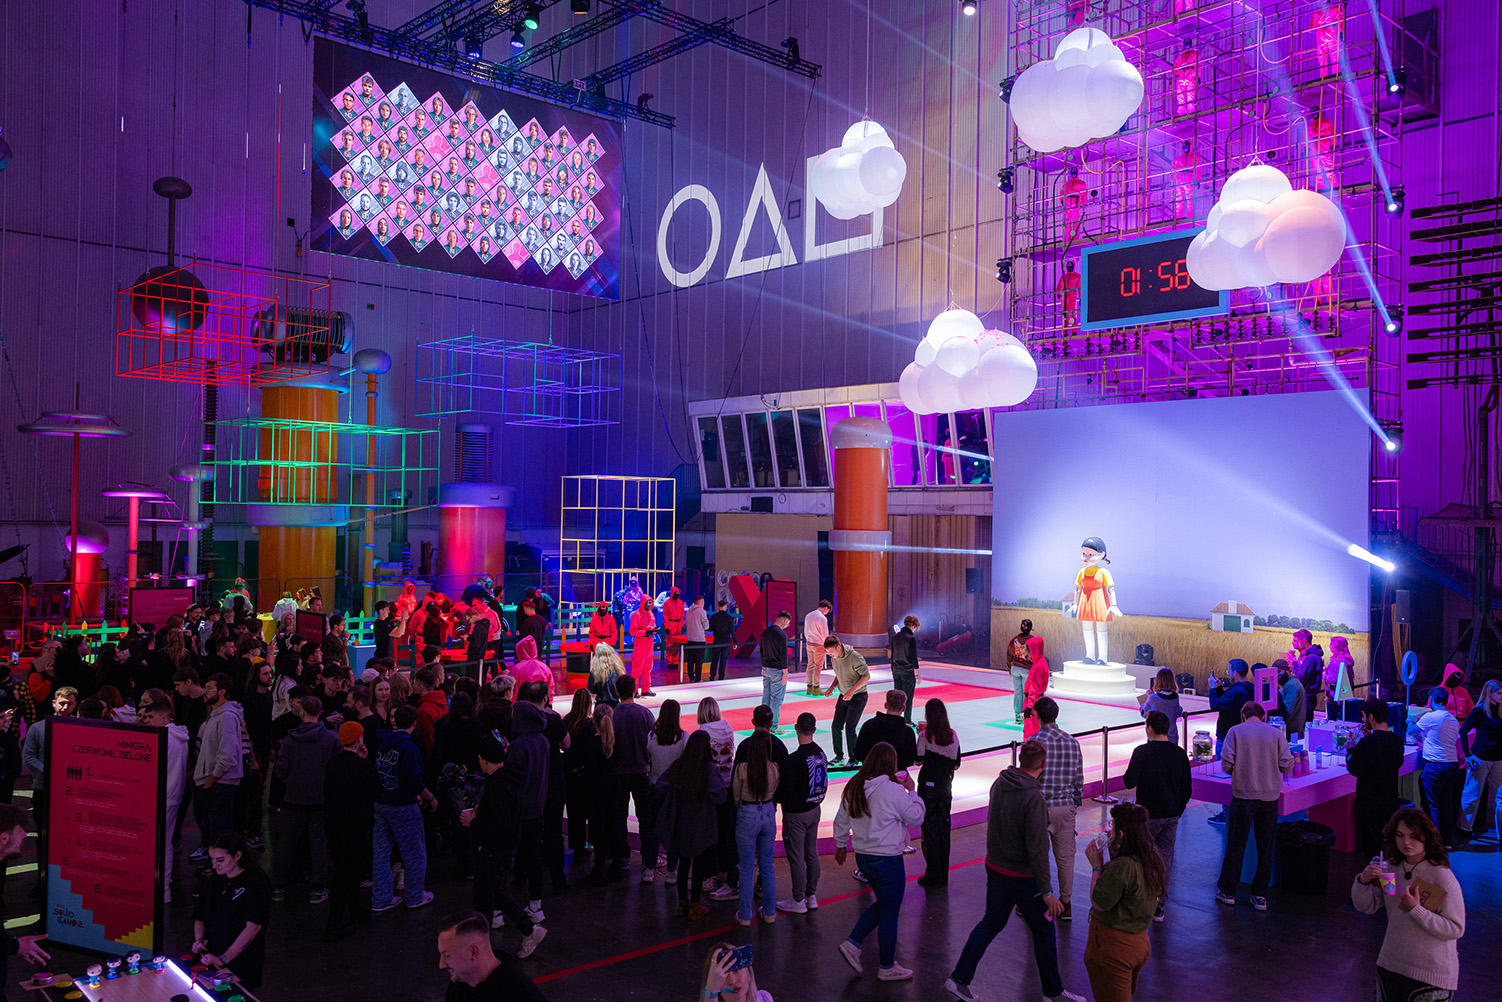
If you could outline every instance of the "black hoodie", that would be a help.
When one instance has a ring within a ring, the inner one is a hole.
[[[543,816],[547,795],[550,767],[551,745],[544,733],[548,720],[539,706],[524,700],[515,704],[513,719],[514,738],[508,747],[504,768],[518,779],[521,792],[519,815],[522,820],[536,820]]]
[[[986,865],[993,870],[1034,875],[1040,896],[1052,893],[1049,865],[1050,848],[1047,811],[1038,779],[1016,767],[1008,767],[997,777],[990,790],[987,836]]]

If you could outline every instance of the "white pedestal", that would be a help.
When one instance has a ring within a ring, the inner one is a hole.
[[[1062,673],[1053,673],[1050,682],[1050,691],[1072,696],[1131,696],[1138,692],[1137,680],[1119,663],[1109,663],[1105,665],[1092,665],[1077,661],[1064,661]]]

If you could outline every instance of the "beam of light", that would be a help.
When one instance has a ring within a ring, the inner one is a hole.
[[[1345,551],[1351,556],[1369,563],[1389,573],[1395,570],[1395,564],[1374,554],[1355,543],[1350,543]]]
[[[1297,345],[1312,361],[1332,388],[1343,398],[1371,429],[1388,451],[1396,451],[1397,444],[1388,434],[1337,367],[1333,354],[1313,331],[1304,317],[1287,306],[1281,285],[1260,291],[1269,309],[1269,315],[1279,319],[1289,340]]]
[[[894,444],[900,444],[925,448],[937,453],[942,453],[989,462],[994,462],[994,457],[990,455],[972,452],[948,446],[936,445],[894,435],[892,440]],[[929,415],[913,415],[918,418]]]
[[[1364,107],[1359,89],[1349,64],[1343,44],[1339,51],[1340,72],[1350,105],[1357,119],[1363,141],[1368,151],[1377,180],[1385,198],[1389,204],[1393,202],[1393,192],[1379,155],[1369,117]]]
[[[1396,73],[1383,29],[1377,5],[1376,0],[1368,0],[1368,7],[1383,69],[1388,82],[1390,92],[1398,83]]]

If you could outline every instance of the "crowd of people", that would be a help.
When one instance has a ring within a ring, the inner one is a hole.
[[[268,642],[244,602],[190,609],[161,626],[134,624],[120,641],[91,649],[78,635],[45,644],[0,723],[0,783],[8,792],[25,764],[39,822],[46,814],[45,738],[49,718],[70,715],[135,722],[167,731],[167,896],[182,888],[173,865],[185,817],[196,821],[193,951],[252,990],[262,982],[266,930],[278,902],[326,903],[325,939],[342,940],[390,910],[430,905],[429,862],[442,857],[470,884],[472,909],[442,921],[438,947],[453,999],[542,998],[494,937],[515,933],[514,958],[527,959],[547,936],[546,899],[569,888],[570,864],[589,863],[583,882],[599,886],[632,876],[627,817],[637,817],[637,880],[673,886],[680,919],[699,924],[723,901],[741,926],[819,910],[819,831],[833,768],[854,770],[833,810],[834,857],[873,892],[838,952],[855,971],[865,973],[864,943],[875,933],[877,980],[913,979],[897,955],[911,834],[921,831],[924,888],[949,882],[952,785],[963,755],[943,699],[926,699],[913,724],[919,620],[909,615],[891,639],[894,684],[864,721],[871,667],[830,628],[828,601],[803,618],[808,694],[835,698],[831,757],[819,742],[812,712],[779,727],[793,616],[781,611],[760,637],[763,698],[740,742],[713,697],[643,706],[644,672],[612,642],[639,631],[597,608],[589,680],[558,707],[538,594],[525,597],[518,629],[489,628],[497,593],[484,581],[457,603],[407,595],[375,607],[376,651],[357,677],[350,668],[350,637],[337,613],[319,642],[297,634],[298,598]],[[1465,929],[1462,892],[1445,865],[1445,816],[1481,832],[1492,822],[1502,738],[1502,687],[1489,682],[1478,705],[1453,706],[1454,688],[1436,688],[1420,720],[1431,811],[1463,758],[1478,789],[1458,814],[1400,808],[1397,777],[1404,751],[1381,700],[1364,703],[1365,736],[1350,753],[1363,848],[1374,858],[1351,889],[1357,908],[1390,915],[1379,975],[1386,998],[1442,998],[1456,987],[1455,941]],[[1055,923],[1074,919],[1078,817],[1084,794],[1084,756],[1047,691],[1047,658],[1026,628],[1008,658],[1026,661],[1018,710],[1027,739],[991,787],[986,828],[986,906],[943,985],[965,1001],[987,948],[1015,912],[1028,927],[1045,998],[1080,1000],[1062,984]],[[1146,741],[1134,750],[1124,779],[1137,801],[1115,805],[1108,834],[1085,844],[1089,930],[1083,961],[1096,1000],[1129,1000],[1152,950],[1146,930],[1164,919],[1179,823],[1190,801],[1190,762],[1181,744],[1176,685],[1160,676],[1143,702]],[[1276,802],[1292,762],[1285,729],[1268,725],[1262,705],[1244,698],[1219,738],[1221,762],[1234,787],[1217,900],[1235,906],[1247,842],[1257,846],[1251,905],[1266,910]],[[760,998],[748,948],[717,944],[703,966],[704,997]],[[724,674],[710,650],[723,629],[700,600],[671,611],[696,646],[681,652],[689,675]],[[496,670],[459,675],[430,638],[464,644],[464,659]],[[1248,666],[1235,664],[1218,706],[1237,695]],[[404,638],[419,654],[410,669],[398,668],[396,644]],[[11,816],[0,812],[0,857],[13,847]],[[46,956],[34,936],[13,944],[27,960]],[[772,862],[779,836],[787,859],[786,887]],[[463,617],[458,639],[429,629]],[[45,830],[37,849],[45,873]]]

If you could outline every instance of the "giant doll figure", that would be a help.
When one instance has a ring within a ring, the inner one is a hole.
[[[1310,27],[1314,30],[1316,51],[1321,77],[1333,75],[1337,71],[1339,63],[1339,54],[1344,25],[1344,12],[1342,3],[1336,2],[1317,9],[1311,16]]]
[[[1079,168],[1072,166],[1068,169],[1068,176],[1062,186],[1060,200],[1065,208],[1065,242],[1072,242],[1078,229],[1088,191],[1088,185],[1079,178]]]
[[[1065,272],[1059,279],[1058,290],[1063,318],[1063,328],[1072,331],[1078,329],[1080,300],[1080,276],[1075,269],[1075,264],[1073,260],[1066,262]]]
[[[1197,91],[1200,83],[1199,56],[1191,38],[1184,37],[1182,50],[1173,60],[1173,72],[1175,80],[1175,115],[1179,116],[1196,113],[1197,107]]]
[[[1172,160],[1175,186],[1175,217],[1192,218],[1196,216],[1196,206],[1195,201],[1198,184],[1201,179],[1201,168],[1205,162],[1203,157],[1195,152],[1191,141],[1186,140],[1182,144],[1182,152]]]
[[[1110,564],[1104,542],[1097,536],[1084,539],[1081,545],[1081,558],[1084,566],[1077,575],[1073,610],[1082,627],[1085,650],[1084,664],[1106,665],[1108,661],[1108,630],[1111,619],[1123,615],[1117,604],[1115,583],[1106,565]]]
[[[632,651],[631,674],[637,681],[638,695],[647,696],[656,695],[651,690],[651,679],[654,650],[654,636],[657,626],[657,620],[653,610],[653,598],[644,595],[640,601],[639,607],[632,613],[629,624],[629,631],[632,638]]]

